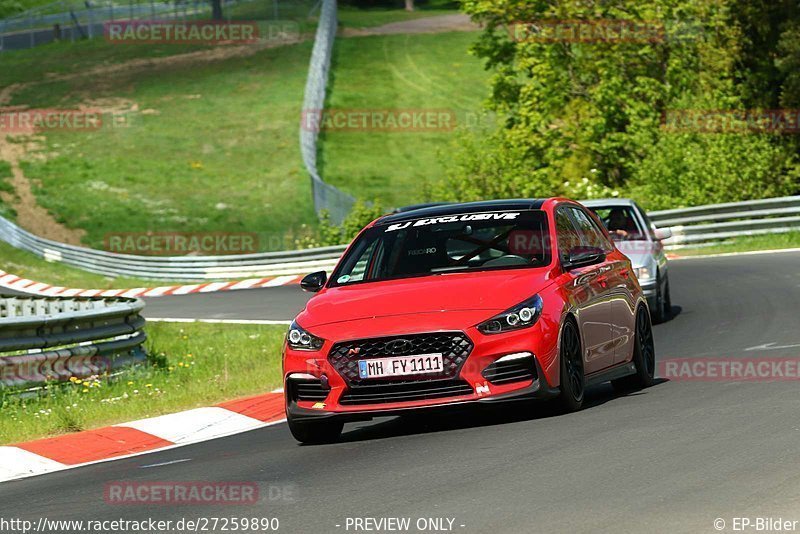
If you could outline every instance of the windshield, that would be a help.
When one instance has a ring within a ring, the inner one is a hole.
[[[529,211],[459,214],[389,223],[378,224],[364,232],[353,245],[332,278],[332,286],[451,272],[547,266],[550,260],[550,254],[546,214],[538,209]]]
[[[596,213],[608,230],[610,235],[615,241],[634,240],[647,240],[647,234],[639,222],[632,207],[628,206],[615,206],[613,207],[592,207],[591,210]]]

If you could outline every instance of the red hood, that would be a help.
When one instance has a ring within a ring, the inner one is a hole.
[[[297,319],[300,325],[307,328],[333,323],[381,317],[449,311],[485,310],[488,316],[492,312],[501,312],[536,294],[553,282],[549,268],[513,269],[465,273],[453,273],[395,280],[342,286],[325,289],[312,298]]]

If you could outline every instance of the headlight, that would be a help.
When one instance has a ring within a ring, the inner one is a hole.
[[[490,335],[530,327],[536,322],[541,314],[543,303],[539,295],[535,296],[492,318],[477,325],[478,330],[484,334]]]
[[[652,270],[648,267],[641,267],[633,269],[638,280],[642,281],[649,280],[652,276]]]
[[[309,333],[293,321],[290,326],[287,335],[287,343],[289,347],[295,350],[317,351],[321,349],[324,343],[324,340]]]

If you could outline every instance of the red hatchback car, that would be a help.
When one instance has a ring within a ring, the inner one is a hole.
[[[301,442],[325,442],[337,439],[345,422],[441,406],[535,398],[555,398],[567,410],[581,409],[586,386],[610,380],[618,388],[646,387],[653,383],[655,357],[650,312],[629,260],[617,250],[597,216],[577,203],[560,197],[543,200],[505,200],[434,206],[385,216],[366,226],[348,248],[328,280],[325,272],[313,273],[302,280],[302,288],[316,293],[290,327],[284,347],[283,362],[287,418],[293,436]]]

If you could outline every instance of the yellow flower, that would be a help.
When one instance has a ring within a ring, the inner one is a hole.
[[[87,393],[89,390],[90,389],[84,388],[83,391],[83,393]]]
[[[152,384],[146,384],[145,387],[149,387],[148,388],[152,387]]]
[[[170,371],[172,371],[175,369],[173,368],[175,367],[172,366],[168,367],[169,372]]]
[[[134,382],[133,381],[129,381],[128,380],[127,385],[129,385],[129,386],[134,384]]]

